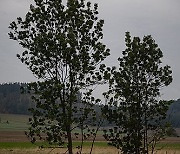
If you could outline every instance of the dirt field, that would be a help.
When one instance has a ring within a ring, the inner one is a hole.
[[[0,131],[0,142],[20,142],[29,141],[24,132],[22,131]],[[180,143],[180,137],[169,137],[164,140],[160,142],[175,143]],[[103,136],[99,135],[97,137],[97,141],[104,141],[104,140]]]
[[[29,141],[26,135],[25,136],[25,132],[21,131],[0,131],[0,142],[22,142]],[[97,141],[104,141],[104,139],[102,135],[97,135]],[[74,137],[77,141],[78,139]]]
[[[22,131],[0,131],[0,142],[20,142],[29,141],[24,132]]]

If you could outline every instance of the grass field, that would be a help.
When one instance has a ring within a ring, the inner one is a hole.
[[[38,143],[33,144],[30,142],[0,142],[0,149],[4,149],[15,148],[23,148],[21,149],[28,148],[37,148],[41,146],[42,145],[44,146],[42,147],[48,148],[53,146],[46,143],[40,142],[36,142]],[[112,147],[110,146],[105,142],[95,142],[94,146],[99,147]],[[91,142],[84,142],[83,146],[85,147],[89,147],[91,146]],[[81,143],[77,141],[78,142],[74,142],[73,144],[73,148],[74,147],[80,146]]]
[[[8,114],[0,114],[0,131],[23,131],[27,130],[28,126],[28,120],[30,116],[24,115]]]
[[[35,146],[33,146],[28,143],[18,143],[14,144],[17,146],[12,145],[12,143],[7,143],[3,145],[7,148],[0,148],[0,154],[36,154],[36,153],[43,154],[65,154],[65,153],[67,150],[67,148],[55,148],[49,147],[51,148],[39,148]],[[116,148],[109,146],[99,144],[101,145],[95,145],[94,149],[93,150],[93,154],[120,154]],[[180,148],[178,149],[170,149],[175,147],[167,148],[168,147],[161,149],[157,149],[155,153],[153,154],[180,154]],[[89,154],[90,150],[90,147],[87,143],[83,148],[83,153],[81,154]],[[73,152],[75,153],[73,154],[77,154],[78,150],[78,149],[74,147]]]
[[[22,115],[18,115],[0,114],[0,154],[31,154],[38,153],[42,154],[55,153],[62,154],[68,149],[64,148],[47,148],[47,144],[45,144],[45,148],[41,149],[37,148],[43,143],[38,143],[35,145],[31,144],[28,140],[24,133],[28,128],[28,122],[29,116]],[[167,139],[158,144],[157,149],[158,150],[157,154],[180,154],[180,138],[167,138]],[[116,148],[109,146],[108,145],[105,141],[102,141],[102,137],[98,137],[97,140],[99,140],[95,143],[95,147],[93,153],[94,154],[118,154],[118,150]],[[83,154],[89,153],[90,149],[91,142],[86,142],[85,141],[83,150],[84,148]],[[75,143],[74,141],[74,150],[76,154],[77,150],[75,147],[77,147],[81,143],[76,141]],[[101,132],[97,135],[101,136],[100,135],[102,136],[102,132]],[[180,133],[180,129],[177,129],[178,133]]]

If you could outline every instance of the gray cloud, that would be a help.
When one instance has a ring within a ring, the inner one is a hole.
[[[176,99],[180,97],[180,83],[179,85],[180,72],[178,66],[179,66],[180,48],[179,44],[180,42],[180,8],[180,0],[150,0],[152,1],[144,0],[91,0],[92,3],[98,2],[99,6],[100,17],[105,20],[104,31],[104,41],[111,50],[111,56],[105,61],[109,65],[117,65],[117,57],[121,56],[121,51],[125,49],[124,40],[124,35],[126,31],[130,31],[133,36],[139,36],[142,38],[144,35],[151,34],[156,41],[159,45],[164,54],[163,63],[168,64],[172,67],[174,80],[170,86],[163,90],[163,98]],[[0,29],[0,70],[1,74],[0,78],[0,82],[31,81],[35,79],[31,73],[31,72],[27,70],[25,66],[16,58],[16,54],[23,50],[15,41],[9,40],[7,34],[9,31],[8,27],[10,22],[14,20],[19,16],[23,17],[28,10],[29,4],[33,2],[32,0],[0,0],[0,22],[1,20]]]

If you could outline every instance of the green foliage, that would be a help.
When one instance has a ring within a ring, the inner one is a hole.
[[[167,131],[166,135],[172,137],[177,137],[178,136],[176,131],[173,127],[169,127],[167,130]]]
[[[169,85],[172,81],[171,71],[168,65],[162,67],[161,63],[161,59],[163,56],[162,52],[151,36],[144,36],[142,42],[139,37],[134,37],[132,40],[128,31],[125,38],[126,46],[126,50],[122,52],[123,56],[122,58],[118,58],[119,64],[118,70],[113,69],[109,70],[106,74],[111,73],[107,78],[109,81],[109,91],[103,94],[107,100],[108,104],[104,107],[103,111],[106,116],[111,122],[115,123],[116,127],[113,128],[108,131],[105,131],[105,138],[114,146],[122,150],[125,154],[129,153],[133,154],[148,153],[150,144],[155,141],[155,143],[162,137],[165,132],[163,120],[166,118],[166,114],[169,104],[172,102],[170,101],[159,100],[160,94],[160,89],[164,87]]]
[[[90,120],[89,117],[93,117],[92,121],[96,119],[96,113],[92,108],[93,104],[99,103],[100,99],[95,99],[92,95],[93,87],[91,86],[98,83],[102,83],[102,73],[97,70],[99,65],[109,54],[109,50],[101,41],[103,37],[102,29],[104,21],[98,19],[98,5],[94,3],[94,7],[90,2],[85,3],[85,0],[67,0],[67,4],[64,6],[61,0],[35,0],[35,6],[31,5],[30,10],[26,15],[24,20],[19,17],[16,22],[12,22],[9,28],[13,30],[9,33],[10,39],[16,40],[26,50],[17,56],[32,72],[41,81],[29,84],[27,91],[34,95],[32,98],[36,104],[36,108],[29,110],[33,113],[33,117],[30,121],[31,127],[29,133],[26,134],[31,138],[32,142],[35,142],[37,136],[41,139],[47,140],[51,143],[65,144],[63,143],[68,138],[68,143],[69,153],[72,153],[72,140],[71,133],[74,128],[72,127],[79,127],[83,130],[87,128],[86,122]],[[80,101],[82,105],[79,105],[78,92],[83,89]],[[42,134],[47,134],[45,139]]]

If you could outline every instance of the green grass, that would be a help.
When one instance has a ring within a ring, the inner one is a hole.
[[[165,149],[169,149],[180,150],[180,143],[158,143],[156,147],[158,148],[156,149],[161,149],[161,148]]]
[[[24,115],[8,114],[0,114],[0,131],[23,131],[27,130],[28,126],[28,120],[30,116]]]
[[[40,142],[35,143],[37,144],[33,144],[29,142],[0,142],[0,149],[21,149],[36,148],[42,145],[47,148],[47,147],[51,147],[54,145],[50,145],[46,143]],[[160,143],[157,145],[157,149],[167,149],[180,150],[180,143]],[[97,147],[108,147],[109,145],[108,146],[107,142],[95,142],[94,146]],[[90,142],[84,142],[83,147],[90,147],[92,143]],[[79,142],[73,142],[73,146],[75,147],[80,146],[81,143]],[[66,147],[65,145],[64,147]]]
[[[95,141],[94,146],[101,147],[105,147],[110,146],[106,143],[108,142],[96,142]],[[87,146],[87,147],[91,146],[92,142],[85,142],[84,141],[83,146]],[[76,147],[80,145],[82,143],[80,142],[74,142],[73,145],[74,146]]]
[[[0,149],[6,149],[13,148],[11,149],[16,148],[21,148],[19,149],[23,148],[21,149],[26,148],[34,148],[39,147],[29,142],[0,142]]]
[[[12,148],[10,149],[17,148],[17,149],[21,148],[19,149],[23,148],[21,149],[28,148],[36,148],[41,146],[42,144],[44,148],[45,147],[51,147],[56,145],[50,145],[46,143],[40,142],[35,143],[37,144],[33,144],[30,142],[0,142],[0,149],[8,149]],[[95,142],[94,146],[101,147],[106,147],[109,145],[105,142]],[[91,146],[91,142],[84,142],[83,146],[85,147],[89,147]],[[75,147],[80,146],[81,143],[79,142],[73,142],[73,146]],[[64,147],[66,147],[65,145]]]

